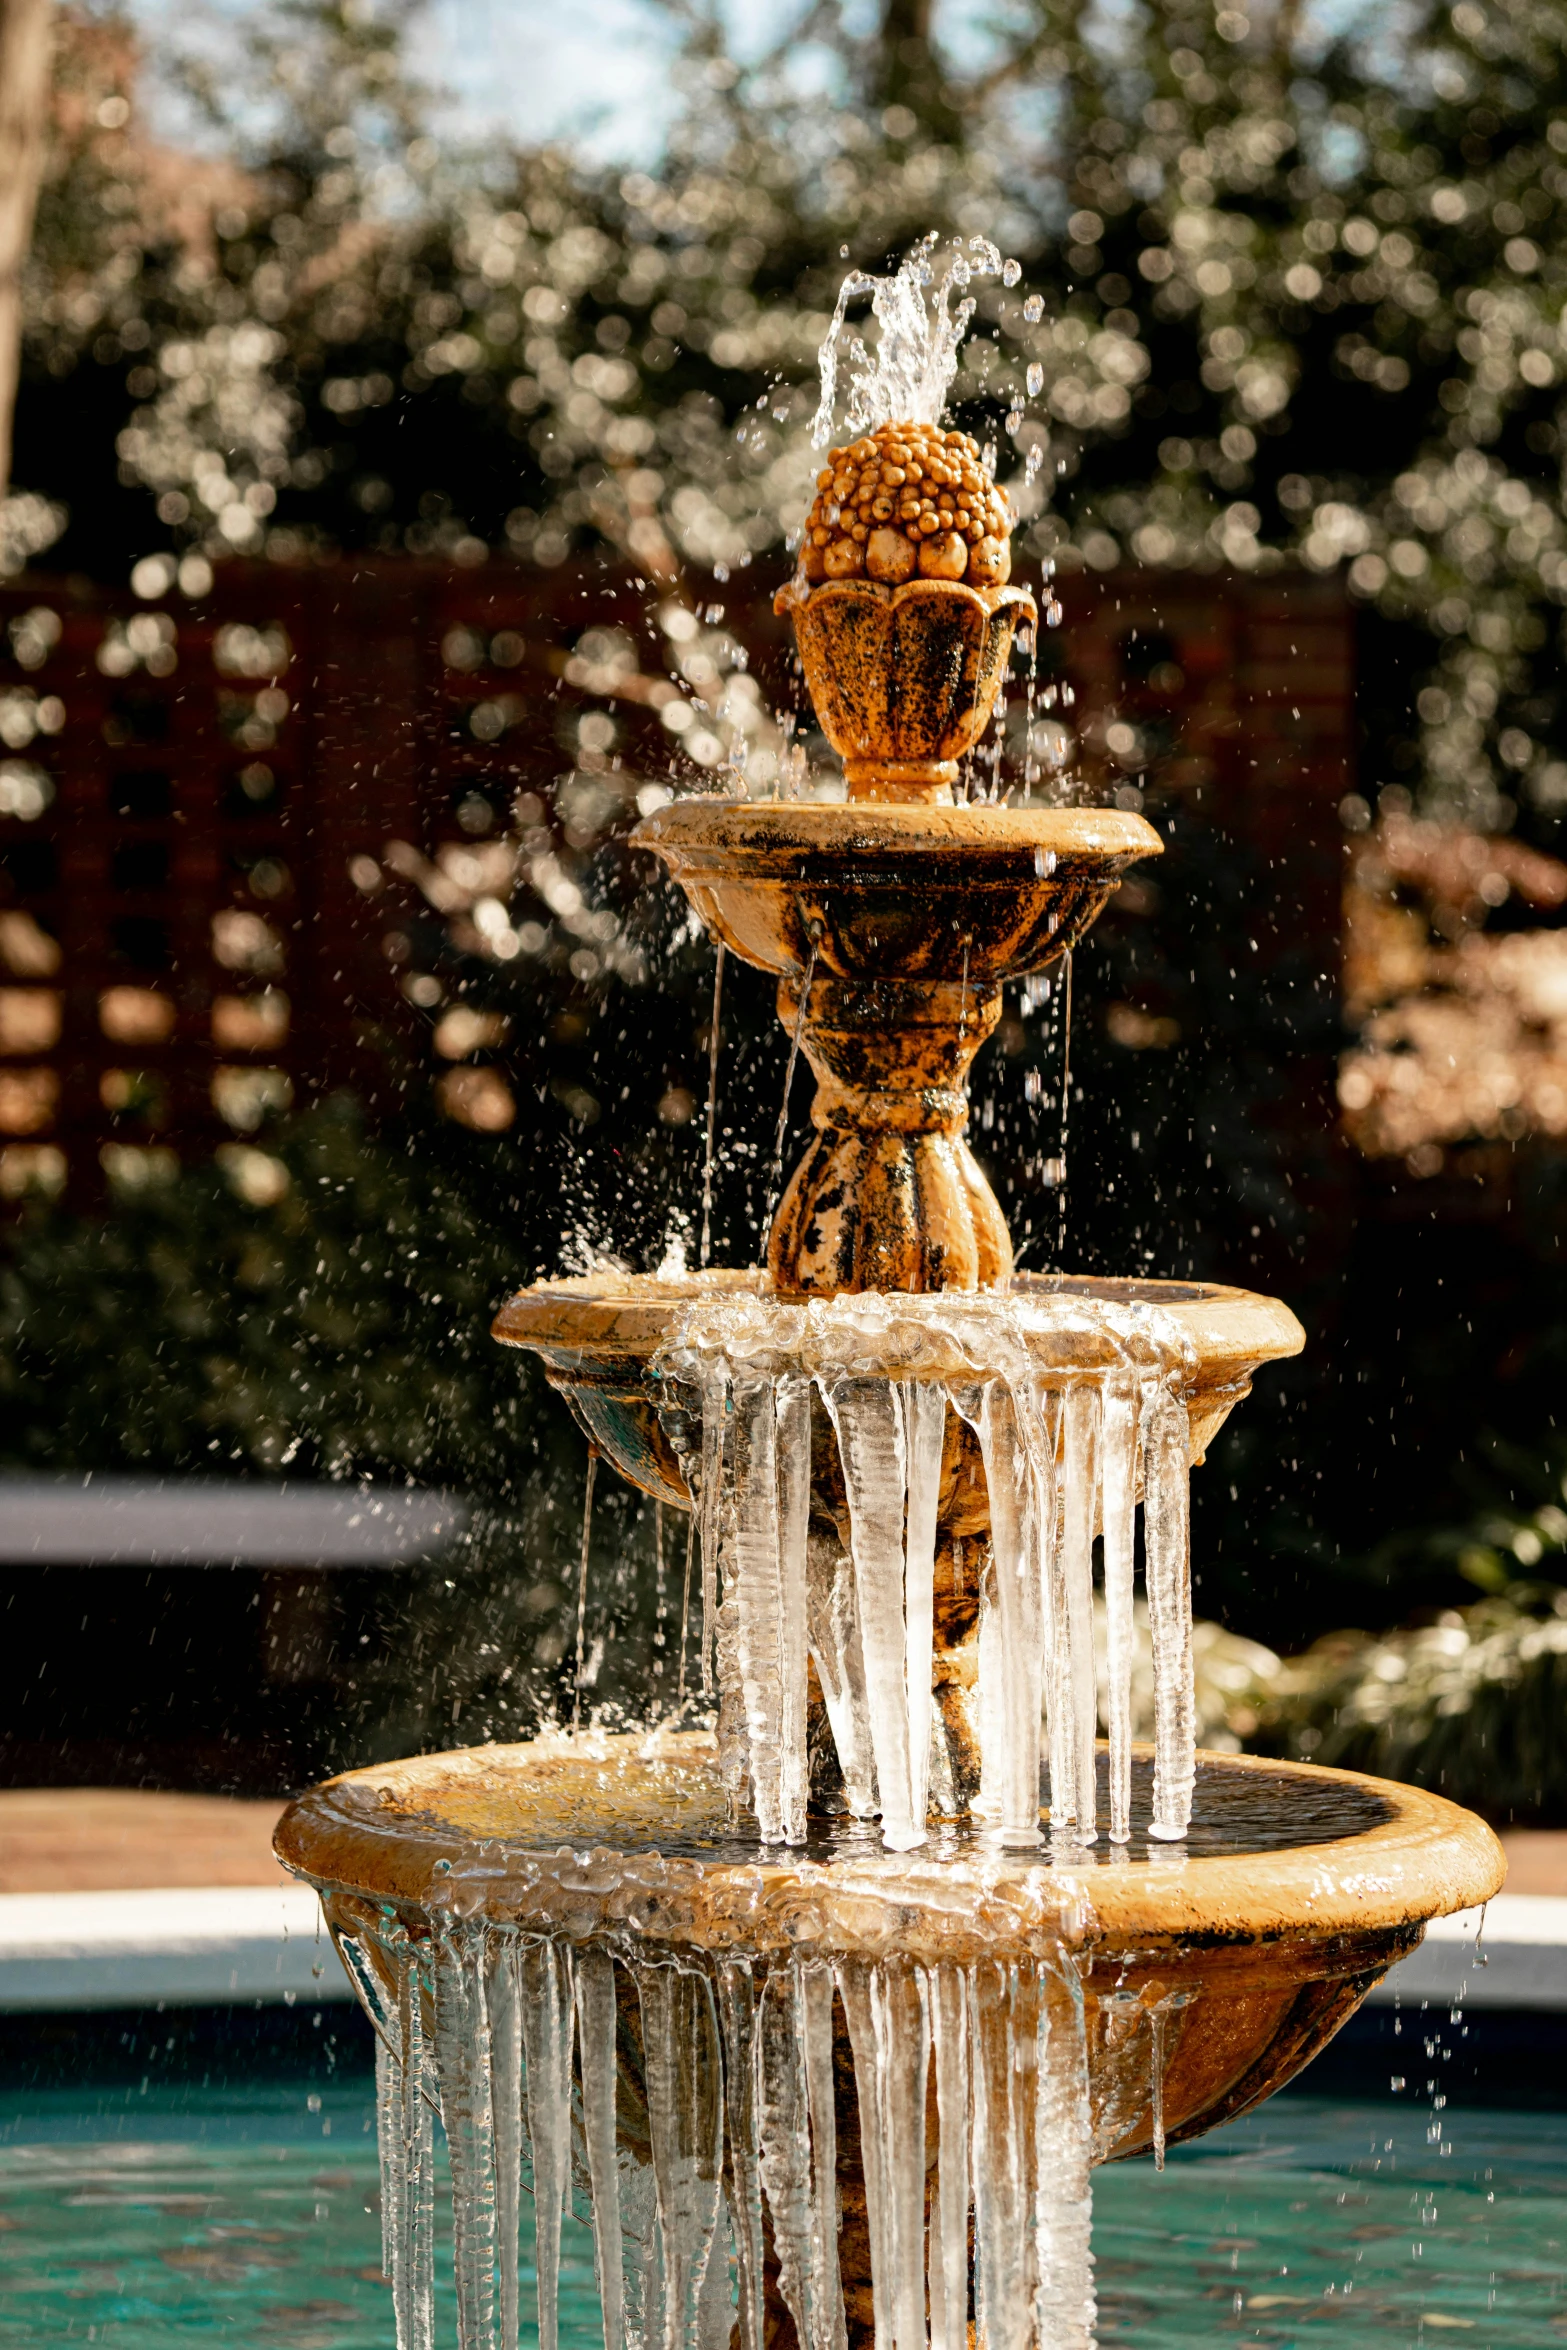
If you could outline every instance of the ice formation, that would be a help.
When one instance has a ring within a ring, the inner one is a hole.
[[[933,231],[907,254],[894,275],[882,277],[856,270],[844,277],[830,326],[819,352],[821,398],[813,425],[813,444],[823,448],[833,439],[838,388],[838,347],[850,301],[869,296],[879,336],[874,354],[857,335],[849,343],[850,374],[844,426],[850,438],[893,422],[939,425],[957,367],[957,353],[976,306],[971,297],[952,302],[977,277],[1002,276],[1015,269],[989,240],[979,237],[953,243],[938,276],[934,263],[938,240]]]
[[[968,2350],[971,2318],[985,2350],[1091,2350],[1094,2334],[1090,2167],[1096,2153],[1082,1987],[1067,1948],[957,1964],[799,1953],[750,1959],[547,1937],[452,1919],[416,1940],[389,1918],[373,1941],[349,1937],[346,1952],[377,2022],[384,2256],[393,2291],[398,2350],[434,2350],[433,2110],[441,2114],[450,2151],[459,2350],[515,2350],[527,2251],[537,2279],[539,2350],[557,2344],[561,2222],[575,2188],[592,2226],[606,2350],[765,2350],[783,2302],[803,2350],[848,2350],[850,2329],[880,2350]],[[854,2135],[843,2176],[864,2175],[864,2214],[840,2204],[839,2138]],[[1146,2106],[1148,2073],[1131,2064],[1117,2075]],[[1128,1995],[1121,2031],[1130,2046],[1144,2007]]]
[[[1098,1834],[1095,1758],[1099,1681],[1107,1688],[1110,1840],[1130,1839],[1132,1625],[1136,1514],[1140,1497],[1155,1684],[1154,1836],[1178,1841],[1189,1825],[1195,1771],[1188,1529],[1188,1342],[1159,1306],[1042,1290],[1002,1295],[850,1295],[795,1305],[743,1293],[693,1307],[653,1368],[663,1382],[665,1420],[697,1500],[703,1565],[704,1639],[716,1648],[721,1759],[736,1801],[748,1800],[764,1843],[806,1841],[808,1666],[814,1662],[851,1813],[880,1816],[886,1846],[905,1851],[925,1841],[929,1808],[953,1810],[953,1761],[932,1695],[935,1581],[943,1490],[960,1424],[976,1441],[988,1491],[990,1542],[969,1544],[981,1563],[975,1722],[982,1767],[970,1808],[1012,1848],[1039,1842],[1041,1749],[1049,1754],[1051,1833],[1087,1844]],[[843,1507],[813,1521],[813,1441],[820,1511],[824,1444],[834,1447]],[[1094,1545],[1102,1534],[1106,1654],[1095,1658]]]

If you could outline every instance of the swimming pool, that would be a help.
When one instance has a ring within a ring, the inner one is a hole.
[[[1097,2173],[1095,2229],[1103,2350],[1182,2350],[1219,2341],[1279,2350],[1331,2342],[1341,2350],[1427,2350],[1448,2339],[1481,2350],[1560,2350],[1567,2333],[1567,2116],[1469,2107],[1441,2116],[1442,2140],[1431,2143],[1432,2110],[1403,2101],[1343,2101],[1296,2091],[1172,2157],[1162,2178],[1144,2161]],[[389,2350],[392,2321],[381,2269],[371,2085],[361,2064],[224,2079],[195,2062],[173,2078],[148,2071],[0,2089],[0,2350],[92,2343],[106,2350],[172,2350],[207,2339],[299,2350]],[[567,2227],[562,2350],[595,2350],[600,2342],[588,2231]],[[450,2296],[443,2284],[442,2343],[455,2339]]]

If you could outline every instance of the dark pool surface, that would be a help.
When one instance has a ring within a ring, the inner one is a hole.
[[[0,2349],[90,2342],[112,2350],[166,2350],[204,2340],[325,2350],[391,2350],[390,2306],[380,2275],[376,2164],[369,2080],[355,2023],[328,2014],[324,2034],[253,2042],[241,2063],[224,2068],[224,2036],[179,2018],[138,2019],[79,2041],[9,2028],[10,2063],[0,2049]],[[1332,2341],[1343,2350],[1398,2350],[1453,2340],[1484,2350],[1560,2350],[1567,2337],[1567,2110],[1515,2111],[1389,2097],[1382,2053],[1367,2046],[1363,2094],[1338,2099],[1292,2090],[1252,2117],[1174,2154],[1162,2178],[1144,2161],[1097,2174],[1095,2231],[1104,2349],[1171,2350],[1228,2341],[1282,2350]],[[600,2342],[587,2231],[571,2227],[567,2245],[562,2350],[596,2350]],[[442,2276],[442,2345],[455,2340],[450,2294]]]

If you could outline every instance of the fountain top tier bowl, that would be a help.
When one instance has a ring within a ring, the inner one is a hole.
[[[821,977],[866,983],[965,983],[972,990],[972,1017],[1002,983],[1046,968],[1081,938],[1130,864],[1163,853],[1160,834],[1140,815],[1114,809],[972,804],[945,806],[691,798],[673,802],[639,824],[633,841],[657,854],[711,932],[744,960],[775,974],[802,974],[811,965]]]

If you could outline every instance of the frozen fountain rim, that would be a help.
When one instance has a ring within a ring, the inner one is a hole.
[[[775,1296],[764,1271],[719,1268],[677,1275],[599,1272],[544,1281],[517,1291],[503,1302],[491,1327],[500,1343],[542,1353],[557,1370],[606,1357],[643,1364],[668,1343],[680,1319],[694,1304],[727,1296]],[[1191,1383],[1209,1386],[1246,1376],[1264,1361],[1286,1358],[1303,1350],[1306,1333],[1284,1301],[1228,1285],[1024,1273],[1013,1276],[1013,1294],[1064,1292],[1070,1296],[1149,1304],[1181,1323],[1197,1355]],[[956,1304],[983,1293],[953,1292]],[[1124,1298],[1129,1287],[1140,1293],[1133,1301]]]
[[[472,1918],[594,1937],[615,1933],[709,1949],[797,1948],[810,1939],[839,1953],[939,1947],[944,1956],[971,1941],[993,1957],[1007,1920],[1021,1947],[1045,1938],[1153,1953],[1177,1944],[1244,1950],[1400,1930],[1490,1899],[1506,1874],[1502,1850],[1489,1826],[1438,1794],[1361,1774],[1259,1757],[1202,1755],[1201,1769],[1355,1788],[1380,1799],[1385,1819],[1344,1838],[1240,1855],[1161,1854],[1102,1865],[1058,1851],[1034,1857],[997,1852],[982,1870],[927,1855],[877,1853],[819,1863],[759,1844],[753,1856],[712,1860],[618,1847],[594,1824],[572,1840],[552,1814],[534,1844],[462,1824],[484,1802],[524,1800],[530,1775],[554,1784],[581,1775],[590,1819],[635,1795],[673,1830],[675,1802],[710,1803],[717,1840],[723,1800],[706,1733],[591,1733],[412,1758],[343,1774],[297,1799],[281,1819],[274,1844],[284,1865],[324,1890],[437,1917]]]

